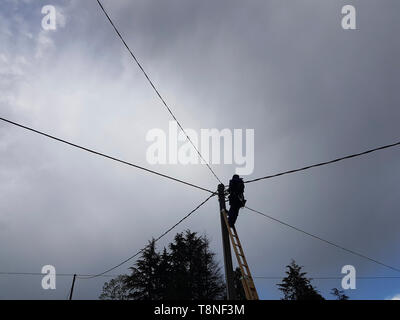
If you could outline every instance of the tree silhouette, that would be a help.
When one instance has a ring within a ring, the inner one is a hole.
[[[170,266],[170,275],[171,275],[169,287],[170,289],[169,298],[174,299],[222,299],[225,289],[225,285],[222,278],[219,266],[215,261],[215,253],[211,252],[209,248],[209,240],[204,236],[200,237],[194,232],[188,230],[184,233],[179,233],[175,236],[174,241],[169,246],[170,252],[169,256]]]
[[[176,234],[173,242],[169,244],[168,249],[164,248],[162,253],[157,252],[154,240],[151,241],[133,267],[130,268],[131,274],[118,277],[104,284],[100,299],[159,300],[167,299],[171,300],[182,299],[188,300],[191,299],[223,299],[225,291],[225,285],[218,265],[215,259],[215,254],[209,248],[209,242],[206,236],[198,236],[197,233],[187,230],[186,232]]]
[[[288,271],[286,271],[287,276],[283,278],[282,283],[278,284],[279,290],[281,290],[284,295],[283,300],[325,300],[311,284],[312,279],[306,278],[306,272],[302,272],[302,266],[297,265],[293,259],[290,265],[287,265]]]
[[[135,300],[157,300],[162,299],[162,289],[160,286],[160,274],[159,269],[161,261],[160,255],[156,251],[154,238],[145,249],[142,254],[141,258],[137,260],[135,267],[131,267],[130,269],[132,273],[126,277],[125,282],[128,298]]]
[[[127,294],[126,286],[125,283],[126,277],[125,275],[121,275],[111,280],[110,281],[105,283],[103,287],[103,291],[99,298],[99,299],[104,300],[128,300],[129,298]]]
[[[331,295],[335,296],[336,298],[336,300],[348,300],[349,298],[346,294],[345,295],[343,290],[336,289],[338,288],[333,288],[331,291]]]

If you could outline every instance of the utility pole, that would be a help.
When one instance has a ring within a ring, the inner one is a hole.
[[[219,184],[218,187],[218,194],[220,210],[220,214],[222,237],[224,260],[225,273],[227,290],[227,300],[235,300],[236,298],[235,290],[234,285],[234,274],[233,270],[231,250],[229,238],[229,235],[223,214],[226,214],[225,196],[224,191],[225,193],[225,188],[223,184]]]
[[[73,300],[72,299],[74,287],[76,277],[76,273],[75,275],[74,273],[73,278],[72,284],[69,297],[69,300]]]

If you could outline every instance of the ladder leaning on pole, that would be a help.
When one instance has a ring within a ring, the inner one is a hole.
[[[253,278],[252,278],[248,264],[246,259],[235,227],[230,227],[228,222],[226,210],[222,210],[222,214],[224,218],[229,234],[230,239],[239,265],[242,276],[242,279],[241,279],[247,300],[259,300],[258,294],[254,284]]]

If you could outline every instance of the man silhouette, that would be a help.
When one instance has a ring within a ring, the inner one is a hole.
[[[239,209],[245,206],[246,201],[243,194],[244,192],[244,183],[242,178],[235,174],[230,181],[228,190],[229,196],[229,200],[230,208],[228,214],[228,222],[231,228],[233,227],[237,219],[239,213]]]

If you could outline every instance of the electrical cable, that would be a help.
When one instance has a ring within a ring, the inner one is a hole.
[[[112,26],[114,30],[130,54],[144,75],[155,92],[174,120],[175,120],[179,127],[185,135],[187,140],[189,141],[200,157],[217,180],[222,184],[222,183],[209,164],[203,157],[198,149],[194,144],[172,111],[158,90],[141,64],[124,39],[112,20],[103,6],[101,2],[97,0],[97,2],[101,9]]]
[[[52,139],[74,147],[105,158],[133,167],[137,168],[156,175],[190,186],[214,194],[214,192],[205,188],[190,183],[177,178],[172,177],[138,165],[119,159],[97,151],[84,147],[68,141],[64,140],[43,132],[26,126],[7,119],[0,116],[0,120],[21,128],[25,129],[38,134]]]
[[[360,156],[381,150],[394,147],[400,145],[400,141],[395,143],[379,147],[362,152],[345,156],[343,157],[328,161],[315,164],[300,168],[282,172],[262,177],[246,181],[243,182],[245,183],[249,183],[272,178],[289,174],[306,170],[313,168],[330,164],[344,160]]]
[[[95,275],[86,277],[78,276],[77,277],[77,278],[84,279],[90,279],[98,277],[103,275],[119,267],[127,262],[131,260],[143,252],[149,245],[148,245],[141,249],[133,255],[126,259],[121,262],[113,267],[110,268],[105,271]],[[159,236],[158,238],[154,239],[154,243],[158,241],[171,231],[191,215],[207,202],[210,198],[211,198],[216,195],[215,194],[211,194],[208,198],[201,203],[194,209],[185,216],[170,228]]]
[[[313,238],[323,242],[340,249],[352,254],[360,257],[395,271],[400,273],[400,269],[386,264],[362,254],[350,249],[348,249],[344,247],[315,235],[289,224],[273,217],[261,212],[250,208],[246,206],[245,207],[245,208],[251,211],[259,214],[269,219],[274,221],[291,228],[297,231],[307,235]]]

